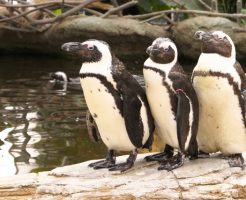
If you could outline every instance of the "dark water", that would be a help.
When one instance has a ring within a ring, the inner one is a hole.
[[[44,57],[40,58],[20,57],[1,57],[0,76],[0,168],[0,177],[3,176],[48,170],[52,169],[58,166],[62,166],[80,162],[91,159],[101,158],[105,157],[106,149],[103,144],[96,144],[89,141],[85,124],[85,117],[86,107],[82,93],[79,89],[68,88],[67,91],[63,91],[54,89],[54,85],[49,82],[49,73],[56,71],[63,71],[67,73],[71,76],[77,76],[80,68],[79,64],[71,61]]]

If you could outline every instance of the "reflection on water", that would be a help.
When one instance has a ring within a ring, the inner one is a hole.
[[[106,149],[103,144],[96,144],[89,141],[85,124],[85,118],[86,106],[81,91],[68,88],[67,92],[60,88],[54,89],[53,84],[49,83],[48,77],[48,73],[60,70],[64,71],[71,76],[77,76],[80,67],[77,63],[65,60],[46,58],[19,58],[5,57],[1,58],[0,75],[0,173],[0,177],[14,174],[34,172],[51,169],[55,167],[81,162],[86,160],[104,157]]]

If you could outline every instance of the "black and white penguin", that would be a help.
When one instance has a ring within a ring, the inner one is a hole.
[[[158,169],[172,170],[183,165],[185,155],[189,155],[193,159],[197,158],[198,152],[196,137],[197,133],[199,117],[199,108],[196,94],[189,79],[185,74],[182,67],[178,62],[178,54],[176,46],[169,38],[157,38],[147,50],[147,54],[149,54],[149,58],[145,61],[143,71],[146,87],[146,92],[157,131],[160,137],[166,144],[164,152],[146,157],[147,162],[148,161],[156,160],[162,163]],[[178,154],[173,158],[174,149],[179,149]]]
[[[54,82],[68,82],[68,78],[65,72],[59,71],[55,72],[53,72],[49,73],[50,78],[51,80],[49,81]]]
[[[80,79],[86,102],[87,105],[92,117],[96,124],[102,140],[108,148],[108,153],[106,159],[89,165],[95,169],[108,168],[112,171],[118,170],[120,171],[124,171],[132,167],[135,161],[137,154],[137,148],[145,147],[146,148],[150,148],[152,144],[154,127],[153,119],[150,110],[144,90],[133,77],[125,68],[123,64],[111,51],[110,47],[106,42],[97,40],[88,40],[82,43],[76,42],[65,43],[62,47],[63,50],[81,56],[83,63],[80,72]],[[115,151],[131,151],[130,155],[126,162],[127,163],[115,164]]]
[[[246,81],[244,72],[240,65],[236,60],[236,53],[234,44],[232,40],[228,35],[221,31],[213,31],[207,32],[199,31],[195,33],[195,38],[201,41],[201,53],[198,62],[193,71],[192,78],[193,85],[198,96],[200,112],[200,121],[198,131],[198,142],[199,148],[202,152],[209,153],[220,151],[225,155],[229,156],[229,165],[232,167],[238,166],[243,168],[244,160],[242,156],[242,152],[246,151],[246,134],[245,130],[246,125],[245,116],[245,101],[242,93],[246,87]]]

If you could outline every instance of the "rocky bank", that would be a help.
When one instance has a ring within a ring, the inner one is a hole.
[[[246,199],[246,171],[239,168],[229,168],[227,161],[216,155],[211,158],[201,159],[193,161],[187,161],[183,167],[169,172],[157,170],[158,163],[147,163],[142,159],[148,154],[140,154],[135,164],[134,168],[124,173],[110,172],[106,169],[102,170],[94,170],[87,167],[90,161],[68,166],[57,168],[49,172],[34,173],[1,178],[0,183],[0,200],[18,200],[22,199],[53,200],[101,199],[183,199],[187,200],[208,199]],[[122,156],[118,158],[118,162],[124,161],[127,156]]]
[[[132,19],[124,17],[117,17],[103,18],[92,16],[77,15],[65,18],[63,21],[55,23],[46,32],[19,32],[3,29],[0,28],[0,55],[5,52],[10,53],[30,53],[54,55],[64,55],[60,48],[63,43],[70,41],[82,41],[93,38],[107,41],[115,52],[120,57],[131,57],[146,56],[146,49],[156,37],[169,37],[173,39],[177,45],[181,56],[186,59],[196,61],[200,53],[200,44],[192,38],[197,30],[222,30],[229,34],[235,43],[237,52],[237,56],[239,60],[246,60],[245,56],[246,52],[246,36],[245,31],[237,31],[245,26],[242,26],[225,18],[217,17],[207,17],[203,16],[199,17],[194,17],[177,23],[171,26],[160,26],[142,22]]]

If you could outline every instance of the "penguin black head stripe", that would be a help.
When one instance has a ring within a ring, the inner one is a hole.
[[[235,56],[235,48],[233,43],[231,39],[228,35],[221,31],[212,31],[208,32],[198,31],[195,34],[195,39],[203,41],[202,42],[202,52],[205,53],[216,53],[222,56],[230,58],[229,57]]]
[[[164,64],[170,63],[174,61],[176,62],[177,60],[177,49],[174,43],[168,38],[157,38],[157,39],[153,41],[152,45],[147,48],[146,53],[150,56],[151,60],[157,63]]]

